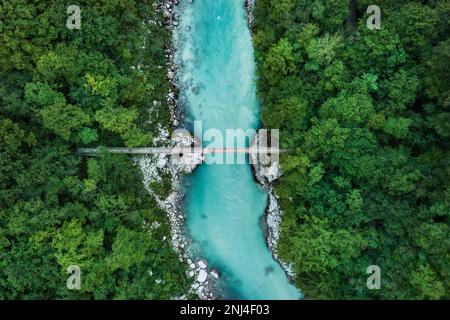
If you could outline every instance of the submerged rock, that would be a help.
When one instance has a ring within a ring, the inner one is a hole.
[[[210,271],[211,276],[212,276],[217,279],[220,277],[220,274],[218,270],[214,269]]]

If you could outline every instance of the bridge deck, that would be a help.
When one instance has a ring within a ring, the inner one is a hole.
[[[186,154],[190,153],[209,154],[236,154],[240,153],[253,154],[273,154],[283,152],[285,151],[277,148],[249,147],[223,148],[203,148],[193,147],[195,148],[187,147],[159,148],[127,148],[115,147],[113,148],[106,148],[107,151],[111,153],[122,154],[132,154],[136,155],[155,154]],[[90,155],[95,154],[100,152],[101,148],[79,148],[78,153],[85,155]]]

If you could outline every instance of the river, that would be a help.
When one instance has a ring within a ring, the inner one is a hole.
[[[221,275],[219,284],[225,294],[224,298],[235,299],[300,299],[300,293],[289,281],[283,269],[274,259],[265,242],[262,224],[262,220],[267,202],[267,193],[255,182],[249,165],[235,164],[231,165],[211,164],[201,164],[185,183],[186,189],[185,210],[187,214],[187,229],[198,253],[208,261],[208,266],[218,269]],[[220,130],[240,128],[242,129],[257,128],[259,124],[259,107],[256,95],[255,78],[255,67],[251,35],[246,20],[244,0],[193,0],[183,0],[176,10],[180,17],[177,29],[178,34],[176,60],[182,67],[177,74],[180,85],[181,101],[186,109],[186,125],[192,125],[194,120],[202,122],[203,131],[213,128]],[[208,145],[219,146],[217,140]]]

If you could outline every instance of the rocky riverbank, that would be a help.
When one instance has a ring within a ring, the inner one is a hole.
[[[266,242],[274,258],[283,268],[290,279],[295,279],[295,273],[291,265],[283,261],[279,256],[277,250],[277,246],[280,236],[280,227],[283,214],[273,187],[274,182],[282,175],[279,163],[279,161],[268,158],[262,161],[268,165],[263,164],[260,157],[256,154],[251,154],[252,172],[256,181],[262,186],[268,190],[268,201],[265,213],[265,222],[267,225],[266,238]],[[256,135],[252,142],[252,147],[257,147],[261,141],[262,135]],[[263,144],[267,147],[267,141]]]
[[[253,26],[255,21],[254,17],[253,12],[255,6],[256,0],[245,0],[245,4],[247,16],[248,24],[250,29],[252,29]]]
[[[219,272],[213,269],[209,271],[207,261],[192,252],[190,240],[185,230],[185,222],[186,218],[182,207],[184,195],[182,184],[183,176],[193,172],[195,168],[202,160],[202,154],[176,155],[159,154],[138,158],[136,162],[143,174],[143,182],[146,189],[156,200],[160,208],[166,212],[171,225],[171,239],[163,239],[171,242],[173,247],[179,255],[180,261],[185,262],[188,268],[188,274],[193,280],[189,294],[197,294],[199,298],[204,300],[217,298],[219,294],[215,281],[219,278]],[[172,128],[177,128],[182,121],[182,109],[179,102],[179,86],[177,80],[177,71],[179,67],[175,62],[175,47],[172,41],[168,41],[166,52],[167,70],[167,78],[170,84],[170,88],[166,98],[170,111]],[[189,135],[177,135],[170,137],[169,128],[160,128],[158,136],[152,141],[152,145],[169,147],[190,146],[199,142]],[[179,23],[175,7],[179,4],[179,0],[163,0],[156,9],[163,13],[165,21],[165,25],[173,36]],[[161,196],[153,189],[155,184],[162,183],[164,179],[170,179],[171,185],[171,193],[167,196]],[[186,295],[178,298],[185,299]],[[160,102],[154,101],[154,105]]]
[[[271,162],[269,165],[262,165],[258,160],[256,155],[252,155],[252,170],[255,180],[261,185],[268,190],[268,202],[265,213],[265,221],[267,225],[266,240],[268,246],[272,253],[275,260],[279,262],[291,280],[295,279],[295,274],[291,265],[283,261],[279,256],[277,250],[277,246],[280,235],[280,227],[283,214],[273,187],[273,183],[282,175],[278,161]],[[253,13],[256,4],[256,0],[245,0],[245,4],[247,15],[248,24],[250,29],[254,26],[255,20]],[[258,143],[257,136],[253,143]]]

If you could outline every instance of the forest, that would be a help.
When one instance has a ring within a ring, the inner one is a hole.
[[[171,299],[186,293],[189,286],[185,268],[165,237],[170,237],[170,226],[165,215],[144,189],[140,170],[125,156],[102,154],[94,159],[78,156],[75,148],[83,146],[147,146],[158,125],[169,126],[169,112],[165,100],[167,91],[165,47],[171,36],[163,24],[163,14],[155,9],[156,0],[80,0],[76,2],[82,9],[81,30],[66,27],[67,9],[72,3],[64,0],[41,1],[5,0],[0,3],[0,284],[0,299]],[[67,270],[70,265],[80,266],[82,284],[80,291],[66,288]]]
[[[253,30],[258,70],[258,91],[261,102],[263,127],[280,129],[281,146],[290,152],[281,156],[283,175],[275,187],[283,210],[282,234],[278,249],[282,258],[293,265],[296,275],[296,284],[304,293],[306,299],[450,299],[450,70],[448,66],[450,59],[450,2],[444,0],[428,1],[380,0],[375,3],[364,0],[257,0]],[[381,289],[370,291],[366,285],[368,266],[379,266],[381,273]],[[369,14],[365,11],[373,3],[381,8],[381,29],[369,29],[366,24]]]

